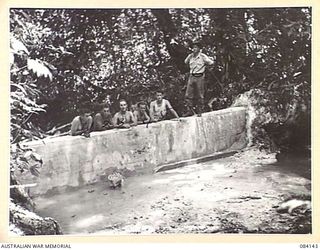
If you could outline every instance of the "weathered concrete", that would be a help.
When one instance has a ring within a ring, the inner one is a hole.
[[[239,152],[235,150],[236,151],[220,152],[208,155],[190,159],[177,162],[173,163],[166,164],[155,168],[154,171],[155,173],[165,171],[187,166],[197,164],[204,162],[215,160],[222,158],[229,157]]]
[[[158,166],[224,151],[240,149],[246,146],[246,109],[242,107],[236,107],[203,114],[202,117],[193,117],[183,118],[179,121],[165,121],[147,125],[142,125],[129,129],[117,129],[101,132],[92,132],[90,138],[79,136],[74,137],[68,136],[35,141],[27,144],[43,157],[44,164],[39,178],[26,174],[20,176],[22,183],[38,183],[37,187],[31,189],[31,195],[37,195],[65,187],[77,187],[96,182],[116,169],[126,175],[152,172]]]

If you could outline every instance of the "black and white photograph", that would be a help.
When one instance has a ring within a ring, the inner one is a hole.
[[[51,235],[85,236],[106,235],[174,235],[183,234],[308,235],[314,233],[312,186],[313,182],[311,154],[311,81],[312,7],[308,6],[289,7],[174,8],[9,8],[9,12],[10,128],[10,161],[8,202],[9,206],[8,227],[10,236]]]

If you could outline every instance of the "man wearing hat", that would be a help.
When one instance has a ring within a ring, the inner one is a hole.
[[[192,45],[192,53],[188,55],[186,59],[185,58],[185,63],[189,65],[190,69],[190,73],[188,81],[187,86],[185,97],[186,103],[188,107],[194,112],[194,107],[198,100],[199,108],[199,116],[203,112],[204,108],[205,81],[205,69],[206,65],[211,65],[215,62],[210,58],[208,56],[201,52],[201,46],[199,42],[194,42]]]

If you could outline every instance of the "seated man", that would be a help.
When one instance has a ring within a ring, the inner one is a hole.
[[[70,133],[72,136],[81,135],[88,137],[90,136],[90,131],[92,124],[92,118],[88,109],[85,108],[80,110],[80,115],[75,117],[72,122],[71,124],[71,128]]]
[[[164,120],[169,118],[167,110],[168,111],[170,111],[172,115],[176,118],[179,118],[178,114],[176,112],[172,107],[169,101],[163,98],[163,92],[161,91],[157,91],[156,94],[156,100],[151,102],[150,107],[150,113],[151,121],[157,121]]]
[[[101,104],[103,105],[100,105],[100,112],[98,112],[95,116],[93,120],[93,131],[101,131],[113,128],[112,117],[109,106],[105,104]]]
[[[136,125],[136,121],[134,116],[132,112],[127,110],[127,102],[123,99],[119,101],[120,107],[120,111],[115,114],[113,120],[113,124],[115,128],[129,128],[132,126]]]
[[[147,113],[146,110],[146,103],[142,102],[139,102],[137,105],[137,111],[136,109],[133,113],[135,117],[137,124],[143,124],[148,123],[150,122],[150,118]]]

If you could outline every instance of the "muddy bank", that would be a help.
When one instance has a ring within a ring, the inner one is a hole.
[[[101,182],[78,189],[52,196],[45,196],[35,199],[38,213],[43,216],[50,216],[56,218],[66,234],[142,234],[167,233],[311,233],[311,215],[310,210],[304,211],[297,209],[290,214],[286,212],[280,213],[276,210],[283,201],[292,198],[310,199],[311,180],[300,171],[291,171],[290,167],[278,165],[274,154],[266,154],[252,148],[230,157],[170,170],[152,175],[137,176],[128,178],[121,189],[111,190],[105,182]],[[303,168],[310,168],[307,163]]]

